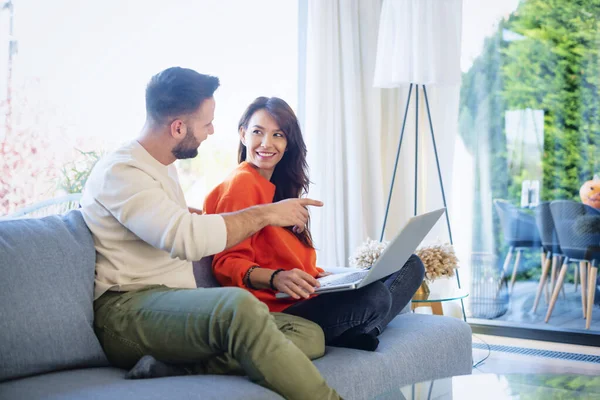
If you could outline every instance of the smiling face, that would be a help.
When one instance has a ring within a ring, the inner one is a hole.
[[[246,128],[240,128],[240,136],[242,144],[246,147],[246,161],[256,167],[259,173],[269,181],[272,176],[276,165],[280,162],[283,157],[287,147],[287,139],[285,134],[281,129],[273,117],[264,109],[258,109],[251,117]]]

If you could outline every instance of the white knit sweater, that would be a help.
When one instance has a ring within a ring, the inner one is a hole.
[[[192,266],[192,261],[224,250],[227,238],[225,222],[220,215],[199,215],[189,213],[174,164],[165,166],[149,154],[136,140],[101,159],[96,165],[88,178],[81,201],[83,217],[93,235],[97,254],[95,286],[95,299],[108,290],[125,291],[139,289],[152,284],[160,284],[176,288],[191,288],[196,287]]]

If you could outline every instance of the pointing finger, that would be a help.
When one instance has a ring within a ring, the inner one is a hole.
[[[323,206],[323,202],[316,200],[305,198],[304,199],[300,199],[300,204],[304,206],[312,206],[321,207]]]

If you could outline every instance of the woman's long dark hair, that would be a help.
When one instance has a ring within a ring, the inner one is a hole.
[[[287,140],[287,148],[282,158],[275,168],[270,181],[276,186],[273,202],[293,198],[298,198],[308,193],[309,186],[308,167],[306,160],[307,151],[297,118],[290,106],[282,99],[275,97],[258,97],[248,107],[240,119],[238,126],[238,131],[247,130],[249,122],[253,114],[262,109],[266,110],[279,126]],[[298,234],[293,232],[291,227],[285,228],[295,234],[302,243],[308,247],[314,248],[309,228],[310,218],[303,232]],[[238,164],[246,160],[246,147],[240,142],[238,153]]]

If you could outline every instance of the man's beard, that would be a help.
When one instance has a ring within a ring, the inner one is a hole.
[[[200,144],[196,138],[194,137],[194,133],[189,128],[184,139],[172,149],[172,154],[178,159],[187,159],[196,157],[198,154],[198,148]]]

